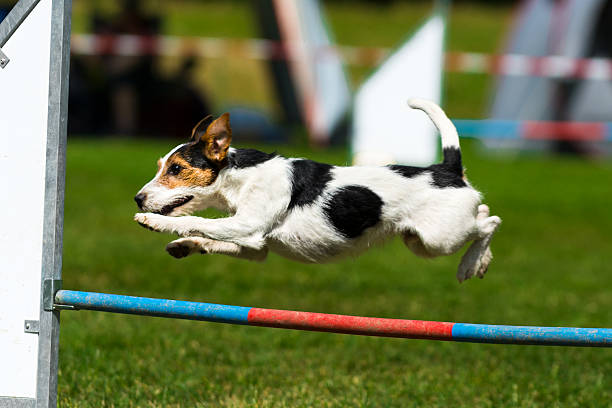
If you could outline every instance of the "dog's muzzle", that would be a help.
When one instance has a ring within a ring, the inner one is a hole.
[[[138,207],[142,210],[143,208],[143,204],[146,198],[146,194],[142,193],[138,193],[134,198],[135,202],[136,202]]]
[[[176,208],[177,208],[185,204],[190,201],[195,197],[191,195],[179,198],[161,208],[161,210],[157,211],[156,212],[162,215],[166,215]]]

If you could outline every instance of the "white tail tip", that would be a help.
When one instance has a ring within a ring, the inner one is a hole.
[[[407,100],[407,102],[408,106],[414,109],[419,109],[423,110],[425,108],[430,107],[428,108],[435,107],[440,108],[437,104],[432,101],[420,98],[411,98]]]
[[[418,109],[424,111],[430,118],[439,131],[442,139],[442,148],[448,148],[452,147],[459,148],[459,138],[455,127],[438,104],[429,100],[418,98],[410,98],[407,102],[410,107],[414,109]]]

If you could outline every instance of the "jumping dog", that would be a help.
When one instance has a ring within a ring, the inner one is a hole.
[[[225,113],[215,120],[207,116],[194,127],[190,141],[176,147],[159,160],[157,174],[136,194],[135,201],[143,213],[137,213],[134,218],[140,224],[155,231],[177,234],[180,238],[169,243],[166,248],[170,255],[179,258],[194,254],[222,254],[245,259],[263,261],[269,250],[297,261],[319,263],[362,252],[371,246],[395,235],[400,235],[407,246],[418,256],[431,257],[454,254],[469,241],[473,241],[460,263],[456,277],[460,282],[473,276],[483,277],[492,259],[490,242],[502,219],[490,215],[488,206],[482,204],[482,195],[471,186],[464,175],[457,131],[440,107],[429,101],[411,98],[408,103],[410,107],[424,111],[438,128],[442,139],[443,162],[426,167],[416,167],[399,165],[375,166],[334,166],[300,158],[288,158],[251,149],[238,149],[230,147],[232,136],[229,114]],[[195,211],[213,207],[229,214],[227,218],[209,219],[188,215]]]

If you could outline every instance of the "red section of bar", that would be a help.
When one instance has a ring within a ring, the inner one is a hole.
[[[113,55],[117,47],[117,37],[110,35],[99,35],[95,37],[95,54],[100,55]]]
[[[571,76],[578,78],[583,78],[585,77],[587,73],[590,60],[586,59],[576,59],[574,62],[573,75]]]
[[[545,59],[541,57],[532,57],[534,58],[530,60],[530,71],[531,75],[536,76],[545,76]]]
[[[348,334],[389,337],[446,340],[452,340],[452,328],[455,323],[412,320],[377,318],[305,312],[289,311],[272,309],[252,308],[248,314],[249,325],[313,331],[332,332]]]
[[[158,39],[160,37],[154,36],[141,36],[140,39],[140,44],[139,48],[143,54],[147,55],[151,55],[155,56],[160,54]]]
[[[523,131],[523,138],[534,140],[560,140],[583,141],[600,141],[604,140],[606,133],[606,126],[602,123],[576,122],[539,122],[525,121]]]
[[[444,59],[445,61],[445,66],[446,70],[451,71],[460,71],[461,67],[461,62],[462,56],[460,53],[452,52],[447,52]]]
[[[503,62],[504,56],[502,55],[488,55],[487,58],[487,63],[488,67],[486,71],[486,72],[491,73],[503,74],[502,70],[503,66]]]

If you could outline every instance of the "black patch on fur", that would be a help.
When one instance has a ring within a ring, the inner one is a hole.
[[[230,167],[242,169],[243,168],[252,167],[265,162],[274,158],[279,155],[275,153],[267,153],[263,152],[253,149],[235,149],[235,151],[228,155],[228,164]]]
[[[443,163],[447,168],[459,175],[463,175],[463,169],[460,149],[456,147],[448,147],[443,149],[443,159],[444,157]]]
[[[426,167],[420,167],[397,165],[390,165],[387,167],[406,178],[412,178],[424,173],[432,173],[432,183],[435,187],[442,188],[457,188],[466,187],[467,185],[463,178],[463,171],[460,150],[456,148],[447,148],[443,150],[444,156],[444,163],[436,164]]]
[[[444,163],[440,164],[433,165],[429,167],[432,173],[433,183],[436,187],[443,188],[457,188],[468,187],[465,181],[463,178],[462,174],[457,174],[455,170],[449,167]]]
[[[203,169],[212,169],[214,172],[216,178],[218,171],[224,166],[221,164],[219,164],[208,159],[203,153],[203,144],[197,143],[190,143],[184,146],[178,150],[175,154],[177,154],[190,164],[193,167]]]
[[[327,184],[332,179],[331,172],[332,166],[328,164],[320,163],[304,159],[291,161],[292,169],[292,188],[291,199],[288,208],[289,210],[297,206],[302,206],[307,205],[313,202],[321,195]]]
[[[197,142],[195,143],[190,143],[178,150],[177,153],[187,161],[191,166],[204,169],[208,168],[213,169],[216,173],[223,168],[227,166],[240,169],[255,166],[278,156],[276,153],[267,153],[252,149],[236,149],[231,153],[227,157],[222,163],[217,163],[210,160],[203,154],[203,145]]]
[[[240,169],[255,166],[278,156],[276,153],[266,153],[252,149],[236,149],[231,153],[220,163],[209,160],[203,153],[203,144],[199,142],[193,142],[187,144],[179,149],[176,153],[185,160],[193,167],[203,169],[211,169],[213,173],[213,177],[212,182],[214,182],[223,168],[228,167],[236,168]]]
[[[324,205],[323,209],[328,219],[337,231],[348,238],[355,238],[362,234],[364,230],[377,224],[380,220],[382,210],[383,202],[379,196],[369,189],[365,187],[356,185],[350,185],[337,189]]]
[[[388,168],[404,177],[408,178],[412,178],[424,173],[429,170],[427,168],[410,166],[398,165],[389,165]]]

